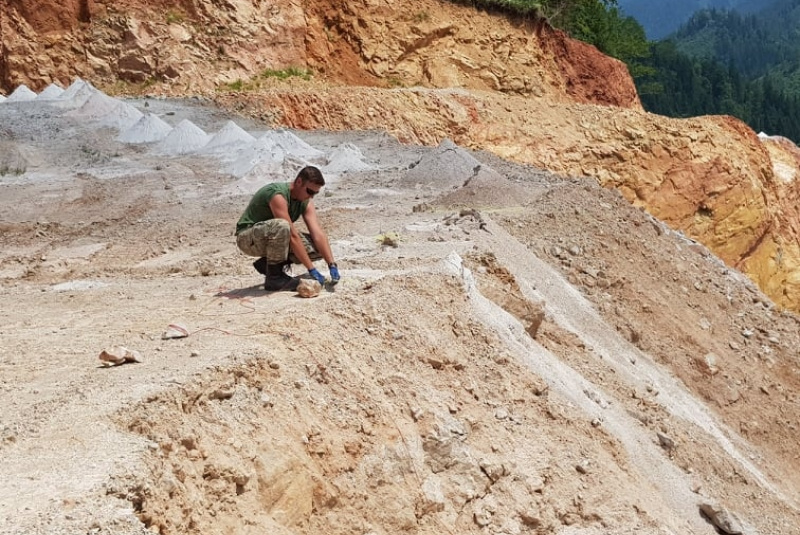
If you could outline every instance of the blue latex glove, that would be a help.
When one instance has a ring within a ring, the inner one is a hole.
[[[309,275],[310,275],[322,285],[324,284],[325,280],[324,276],[315,268],[313,268],[308,271]]]
[[[330,265],[329,266],[329,271],[332,283],[336,283],[340,280],[340,276],[337,265],[336,264],[332,264]]]

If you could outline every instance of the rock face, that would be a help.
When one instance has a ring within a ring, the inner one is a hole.
[[[319,0],[300,4],[286,0],[268,3],[234,0],[219,4],[205,0],[185,0],[177,4],[165,2],[75,0],[64,3],[46,0],[33,9],[20,0],[11,0],[2,19],[4,63],[0,64],[0,85],[7,90],[24,82],[39,90],[54,80],[67,85],[76,77],[87,78],[97,85],[164,83],[173,93],[194,93],[212,90],[223,83],[250,79],[268,69],[302,68],[347,85],[454,87],[640,108],[635,88],[623,64],[598,53],[593,47],[570,39],[542,23],[513,21],[480,13],[446,2],[428,0],[400,3],[363,0],[334,5]]]
[[[626,66],[540,22],[512,20],[439,0],[388,1],[364,0],[335,4],[314,0],[305,3],[185,0],[180,3],[84,0],[62,3],[48,0],[31,9],[20,0],[9,1],[0,22],[4,53],[0,59],[0,85],[7,95],[22,82],[39,92],[53,81],[65,86],[78,75],[111,92],[152,92],[177,95],[222,92],[217,101],[274,125],[305,129],[386,129],[403,141],[435,145],[448,138],[465,147],[488,150],[503,157],[568,175],[591,176],[607,187],[619,189],[627,199],[707,246],[727,263],[744,271],[779,305],[800,311],[800,238],[798,226],[796,173],[800,162],[800,153],[788,139],[760,138],[742,122],[729,117],[670,119],[643,112]],[[293,67],[314,73],[311,82],[278,82],[268,72]]]

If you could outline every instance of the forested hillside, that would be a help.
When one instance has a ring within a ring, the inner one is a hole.
[[[680,52],[672,41],[651,44],[651,55],[639,64],[638,70],[643,73],[635,78],[643,106],[649,111],[673,117],[687,117],[712,114],[717,115],[732,115],[744,121],[756,131],[789,138],[800,143],[800,101],[788,93],[768,77],[750,79],[743,75],[732,65],[726,65],[714,59],[694,58]],[[651,69],[647,72],[643,66]]]
[[[795,93],[800,89],[800,81],[797,74],[800,57],[800,40],[796,31],[800,23],[800,3],[795,0],[780,0],[757,14],[743,15],[735,11],[710,9],[698,12],[672,37],[679,51],[696,58],[712,58],[725,64],[732,64],[747,78],[769,76],[775,84]]]
[[[757,14],[743,15],[735,11],[712,9],[699,11],[667,41],[651,44],[651,56],[642,62],[652,69],[636,79],[644,106],[649,110],[672,116],[690,116],[709,113],[733,115],[743,120],[756,130],[800,140],[800,101],[797,97],[800,86],[800,40],[796,32],[800,18],[800,4],[795,0],[779,0]]]
[[[673,33],[696,12],[701,9],[714,8],[734,9],[741,13],[747,13],[761,9],[768,3],[763,0],[673,0],[669,1],[637,0],[618,0],[618,5],[625,15],[635,18],[644,28],[649,39],[656,40],[662,39]]]

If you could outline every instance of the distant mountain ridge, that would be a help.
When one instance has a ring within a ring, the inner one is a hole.
[[[705,10],[697,13],[672,36],[679,51],[692,57],[713,59],[727,65],[732,65],[748,78],[768,76],[776,86],[794,92],[800,87],[800,40],[796,30],[800,22],[800,3],[795,0],[776,0],[766,8],[756,13],[746,16],[734,11]]]
[[[637,20],[644,27],[648,40],[660,40],[677,31],[680,26],[688,21],[694,13],[703,9],[717,8],[724,9],[734,9],[743,14],[752,13],[769,7],[774,0],[675,0],[660,2],[654,2],[650,0],[617,0],[621,11]]]

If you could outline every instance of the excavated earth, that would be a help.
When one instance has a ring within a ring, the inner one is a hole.
[[[230,160],[246,149],[232,145],[221,151],[166,154],[159,143],[124,143],[120,132],[84,115],[35,100],[0,104],[4,136],[28,162],[27,170],[2,176],[0,407],[0,481],[0,532],[7,533],[582,533],[716,533],[713,522],[699,507],[715,503],[747,533],[799,533],[797,462],[798,390],[798,318],[779,311],[748,279],[707,250],[590,179],[568,178],[446,143],[436,148],[402,143],[383,131],[296,131],[315,150],[330,182],[316,201],[344,276],[341,284],[311,300],[260,289],[261,278],[234,245],[232,227],[254,188],[284,172],[233,175]],[[256,136],[271,132],[265,124],[225,112],[206,101],[147,99],[126,102],[174,127],[186,118],[208,133],[230,131],[229,120]],[[112,345],[138,352],[141,362],[105,367],[97,356]],[[296,159],[284,158],[285,173],[297,167]]]
[[[798,310],[797,146],[781,137],[759,136],[731,117],[669,119],[644,113],[624,66],[534,20],[513,20],[436,1],[272,2],[39,2],[8,1],[0,11],[0,83],[8,99],[0,103],[0,451],[0,534],[365,533],[628,534],[800,533],[797,429],[800,424]],[[264,182],[289,179],[307,161],[322,167],[329,184],[315,201],[342,271],[343,282],[312,299],[261,290],[262,280],[233,243],[233,227],[253,191]],[[118,103],[99,92],[84,108],[53,95],[80,75],[111,95],[140,95]],[[106,367],[98,356],[121,345],[141,361]],[[276,81],[265,69],[307,67],[312,80]],[[16,91],[23,83],[47,98]]]

